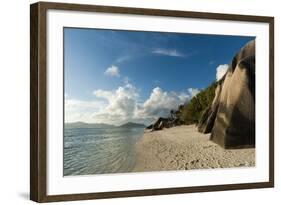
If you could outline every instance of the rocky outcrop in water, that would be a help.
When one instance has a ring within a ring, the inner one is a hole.
[[[213,100],[212,105],[205,110],[198,124],[198,131],[205,133],[211,133],[211,140],[225,148],[230,148],[253,147],[255,146],[255,41],[251,41],[241,49],[239,53],[235,56],[230,64],[227,72],[218,84],[214,100]]]

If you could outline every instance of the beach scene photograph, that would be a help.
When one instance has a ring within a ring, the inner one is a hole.
[[[194,170],[231,168],[236,169],[255,167],[255,36],[240,36],[144,31],[136,31],[64,27],[63,34],[64,72],[63,176],[75,176],[104,174]]]

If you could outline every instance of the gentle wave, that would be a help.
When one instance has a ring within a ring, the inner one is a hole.
[[[134,168],[136,157],[135,144],[142,135],[144,130],[143,128],[109,128],[104,129],[100,128],[65,128],[64,133],[64,176],[77,175],[86,175],[112,173],[122,173],[129,172]]]

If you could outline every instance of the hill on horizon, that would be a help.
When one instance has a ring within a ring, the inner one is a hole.
[[[147,127],[143,124],[138,123],[128,122],[119,126],[111,125],[112,124],[100,123],[88,123],[79,121],[77,122],[65,123],[65,128],[114,128],[118,127],[125,128],[144,128]]]
[[[130,122],[126,123],[122,125],[118,126],[120,127],[127,128],[143,128],[147,127],[143,124],[137,123]]]
[[[112,125],[103,123],[87,123],[79,121],[77,122],[65,123],[65,128],[113,128],[116,126]]]

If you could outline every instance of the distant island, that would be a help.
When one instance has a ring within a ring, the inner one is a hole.
[[[65,128],[101,128],[105,129],[112,128],[119,128],[117,127],[124,128],[144,128],[147,127],[143,124],[131,122],[126,123],[119,126],[111,125],[112,124],[100,123],[88,123],[79,121],[77,122],[65,123]]]
[[[147,127],[143,124],[135,123],[131,122],[127,122],[129,123],[126,123],[122,125],[118,126],[120,127],[125,128],[143,128]]]
[[[112,125],[103,123],[87,123],[79,121],[78,122],[66,123],[65,124],[65,128],[113,128],[116,126]]]

